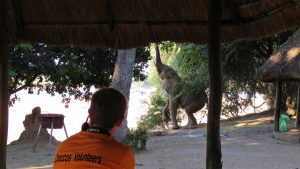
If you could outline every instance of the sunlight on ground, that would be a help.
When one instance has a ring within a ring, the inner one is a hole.
[[[248,143],[244,145],[253,146],[260,145],[260,143],[254,142],[250,143]]]
[[[235,127],[239,127],[250,126],[255,126],[263,123],[263,121],[253,121],[255,122],[243,121],[245,122],[241,122],[235,125]]]
[[[237,120],[237,124],[233,125],[236,127],[255,126],[262,124],[269,120],[269,121],[273,119],[269,117],[265,117],[263,118],[256,119],[252,120],[238,121]]]

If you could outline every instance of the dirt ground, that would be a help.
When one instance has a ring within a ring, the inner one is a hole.
[[[221,135],[222,151],[223,169],[300,169],[300,143],[293,143],[273,138],[273,115],[270,113],[264,113],[262,114],[256,114],[221,122]],[[206,151],[206,126],[202,127],[195,129],[167,130],[165,136],[152,136],[147,143],[147,150],[136,153],[136,169],[205,169]],[[48,142],[39,142],[36,152],[32,152],[32,143],[25,143],[8,146],[7,159],[7,165],[9,169],[23,169],[46,168],[51,168],[53,157],[57,143],[54,144],[53,148],[49,150]],[[291,127],[295,124],[293,119],[288,126]]]

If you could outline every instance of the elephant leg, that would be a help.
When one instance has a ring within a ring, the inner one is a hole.
[[[172,125],[172,129],[179,129],[179,126],[178,126],[176,117],[177,113],[177,109],[179,105],[178,104],[175,100],[170,100],[169,106],[171,117]]]
[[[188,117],[188,121],[187,126],[188,127],[192,128],[196,126],[197,124],[196,118],[194,117],[194,113],[198,111],[199,110],[200,110],[205,106],[205,102],[201,103],[197,102],[193,102],[191,103],[187,106],[184,109]]]
[[[163,117],[162,117],[164,122],[166,122],[170,121],[170,115],[169,104],[169,100],[168,100],[166,105],[164,107],[162,113]]]
[[[193,113],[188,112],[190,113],[188,113],[187,111],[188,120],[187,127],[192,128],[196,127],[197,123],[196,119],[193,114]]]

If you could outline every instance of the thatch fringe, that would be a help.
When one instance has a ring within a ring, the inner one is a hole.
[[[55,0],[47,1],[19,0],[21,9],[15,7],[12,3],[9,8],[10,13],[9,26],[9,35],[10,43],[17,43],[24,40],[31,41],[45,42],[49,44],[65,45],[68,44],[84,46],[105,46],[121,48],[126,48],[142,46],[150,42],[158,42],[166,40],[181,42],[206,43],[208,39],[207,34],[208,12],[208,0],[187,0],[183,1],[177,0],[118,0],[111,3],[107,0],[90,0],[87,2],[84,0]],[[247,37],[256,38],[267,36],[275,33],[282,32],[294,27],[298,27],[300,23],[300,0],[291,1],[285,0],[266,0],[257,2],[247,3],[242,0],[225,0],[223,6],[223,24],[222,41],[225,42]]]

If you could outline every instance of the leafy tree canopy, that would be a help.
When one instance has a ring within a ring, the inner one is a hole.
[[[183,89],[183,92],[187,92],[195,90],[206,90],[208,86],[208,53],[207,46],[205,45],[182,44],[181,44],[179,44],[178,47],[178,51],[176,55],[175,56],[173,64],[176,69],[177,69],[179,74],[182,78],[181,88]]]
[[[282,33],[258,40],[245,40],[232,43],[224,44],[223,53],[223,58],[222,67],[224,82],[224,90],[223,90],[225,98],[228,104],[223,107],[223,113],[232,116],[238,115],[239,109],[243,110],[249,105],[253,105],[253,98],[257,92],[265,95],[269,99],[273,100],[273,84],[265,83],[260,82],[255,80],[256,70],[272,55],[274,51],[292,35],[294,31],[288,31]],[[242,93],[244,97],[240,97]]]
[[[55,95],[56,92],[62,95],[64,103],[68,103],[73,96],[76,99],[90,99],[92,87],[98,88],[111,85],[112,77],[117,56],[117,50],[106,48],[86,48],[64,47],[50,47],[42,43],[35,44],[21,44],[10,48],[9,93],[15,96],[10,99],[12,105],[19,98],[15,93],[23,89],[27,89],[29,93],[33,93],[36,88],[38,93],[45,90],[48,94]],[[137,49],[137,54],[134,69],[134,80],[143,80],[147,77],[143,70],[148,66],[147,62],[150,58],[150,52],[149,47]]]

